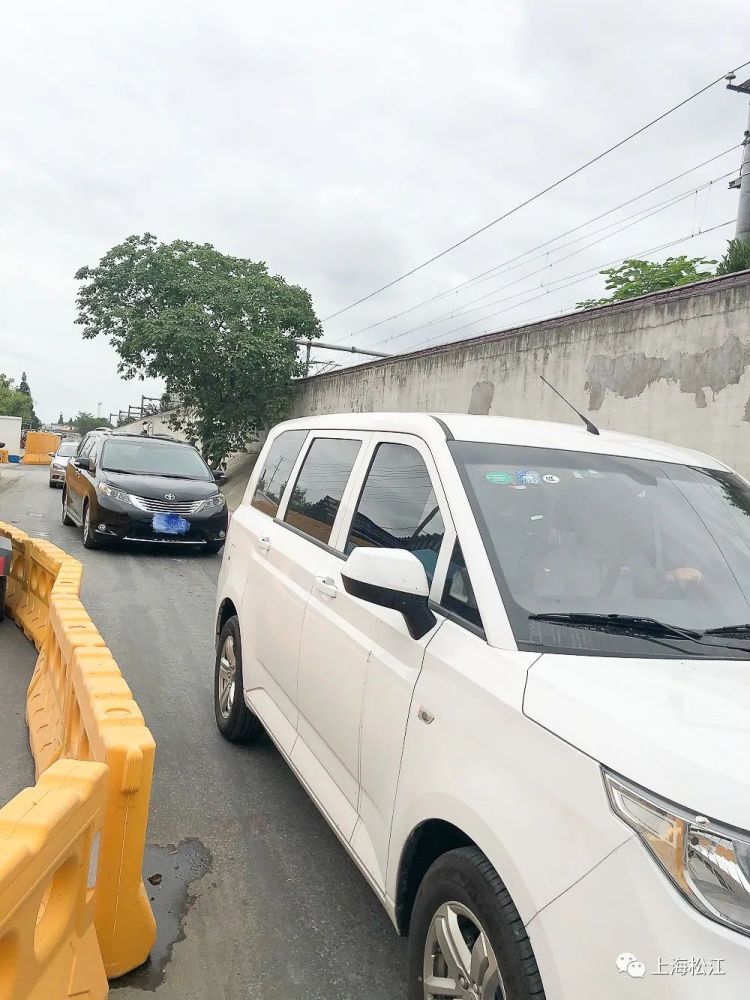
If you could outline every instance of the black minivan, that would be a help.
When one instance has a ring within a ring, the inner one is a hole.
[[[145,542],[196,546],[207,552],[218,552],[224,544],[228,523],[226,500],[218,489],[217,480],[194,446],[169,438],[93,431],[83,439],[77,452],[67,465],[62,501],[62,523],[79,525],[83,532],[83,543],[86,548],[96,548],[108,542]]]

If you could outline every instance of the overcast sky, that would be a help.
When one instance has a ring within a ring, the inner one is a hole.
[[[84,342],[74,322],[75,272],[131,233],[154,232],[161,240],[188,239],[267,263],[272,271],[308,288],[321,319],[404,272],[516,204],[750,56],[750,7],[746,0],[667,0],[604,4],[599,0],[460,0],[347,0],[189,3],[133,0],[117,5],[80,2],[4,5],[0,51],[0,370],[16,378],[26,369],[39,415],[46,421],[84,409],[106,415],[159,390],[158,384],[120,381],[114,351],[102,340]],[[326,338],[392,352],[505,327],[560,311],[603,289],[598,276],[568,284],[579,274],[733,219],[737,198],[721,175],[739,168],[737,151],[574,235],[585,239],[507,271],[363,333],[354,333],[512,258],[740,142],[747,120],[746,101],[719,86],[582,175],[394,288],[326,324]],[[731,226],[649,255],[721,255]],[[716,183],[617,233],[633,215],[712,180]],[[598,244],[555,265],[557,260],[605,236]],[[316,355],[349,364],[345,354]]]

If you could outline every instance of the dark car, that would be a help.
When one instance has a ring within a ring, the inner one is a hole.
[[[82,527],[84,547],[95,548],[107,542],[149,542],[197,546],[208,552],[218,552],[224,544],[228,523],[228,513],[225,499],[218,489],[217,480],[196,449],[187,443],[166,438],[93,431],[83,439],[77,452],[67,465],[62,502],[62,520],[65,525],[75,524]]]

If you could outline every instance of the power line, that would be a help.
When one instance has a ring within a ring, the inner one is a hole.
[[[472,232],[430,258],[364,296],[324,318],[321,322],[326,322],[350,310],[416,273],[494,226],[545,195],[643,133],[692,101],[726,78],[727,72],[721,75],[647,123],[579,166],[483,226]],[[749,60],[729,72],[735,73],[750,64]]]
[[[615,225],[620,227],[599,238],[583,245],[570,253],[551,262],[545,262],[544,266],[520,276],[507,283],[494,288],[477,298],[465,303],[458,309],[444,313],[412,328],[373,342],[372,346],[390,342],[412,333],[425,329],[455,317],[457,318],[479,309],[491,306],[492,302],[478,306],[474,304],[494,294],[546,271],[562,262],[571,258],[678,204],[692,197],[702,190],[706,189],[710,190],[714,184],[732,175],[735,171],[731,171],[688,191],[664,201],[602,228],[611,230]],[[562,250],[586,237],[580,237],[570,242],[555,249]],[[587,235],[595,235],[603,230],[599,230]],[[515,294],[524,294],[525,290]]]
[[[701,236],[726,227],[733,224],[735,220],[730,220],[701,231],[695,232],[664,244],[631,254],[603,263],[592,269],[563,277],[554,282],[540,293],[506,308],[476,319],[464,325],[419,342],[412,346],[410,350],[415,350],[425,345],[433,343],[442,337],[448,337],[478,323],[485,321],[510,310],[547,296],[552,291],[559,291],[578,283],[599,273],[601,268],[620,263],[626,260],[667,249]],[[521,292],[498,301],[507,301],[518,296]],[[552,289],[552,285],[560,286]]]
[[[401,317],[435,301],[459,291],[475,283],[479,283],[500,270],[510,269],[508,266],[524,259],[534,252],[548,247],[567,236],[583,229],[651,194],[740,149],[743,144],[739,143],[637,195],[531,248],[449,288],[381,320],[332,340],[333,344],[369,331]]]

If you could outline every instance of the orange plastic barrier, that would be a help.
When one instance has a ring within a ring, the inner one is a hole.
[[[107,765],[107,797],[96,871],[95,927],[108,978],[119,976],[145,962],[155,939],[156,925],[141,874],[156,744],[116,663],[79,599],[82,565],[51,543],[34,540],[0,521],[0,533],[11,537],[19,572],[6,607],[40,651],[27,696],[27,722],[38,776],[61,758],[97,761]]]
[[[106,767],[100,764],[66,760],[53,765],[39,780],[36,786],[24,790],[0,810],[0,997],[6,1000],[105,1000],[109,990],[94,927],[94,890],[88,886],[89,866],[104,812]]]
[[[0,464],[5,464],[9,463],[9,454],[8,449],[0,448]]]
[[[54,453],[57,449],[61,440],[59,435],[52,433],[29,431],[26,436],[25,451],[21,464],[44,465],[49,465],[51,460],[50,453]]]

